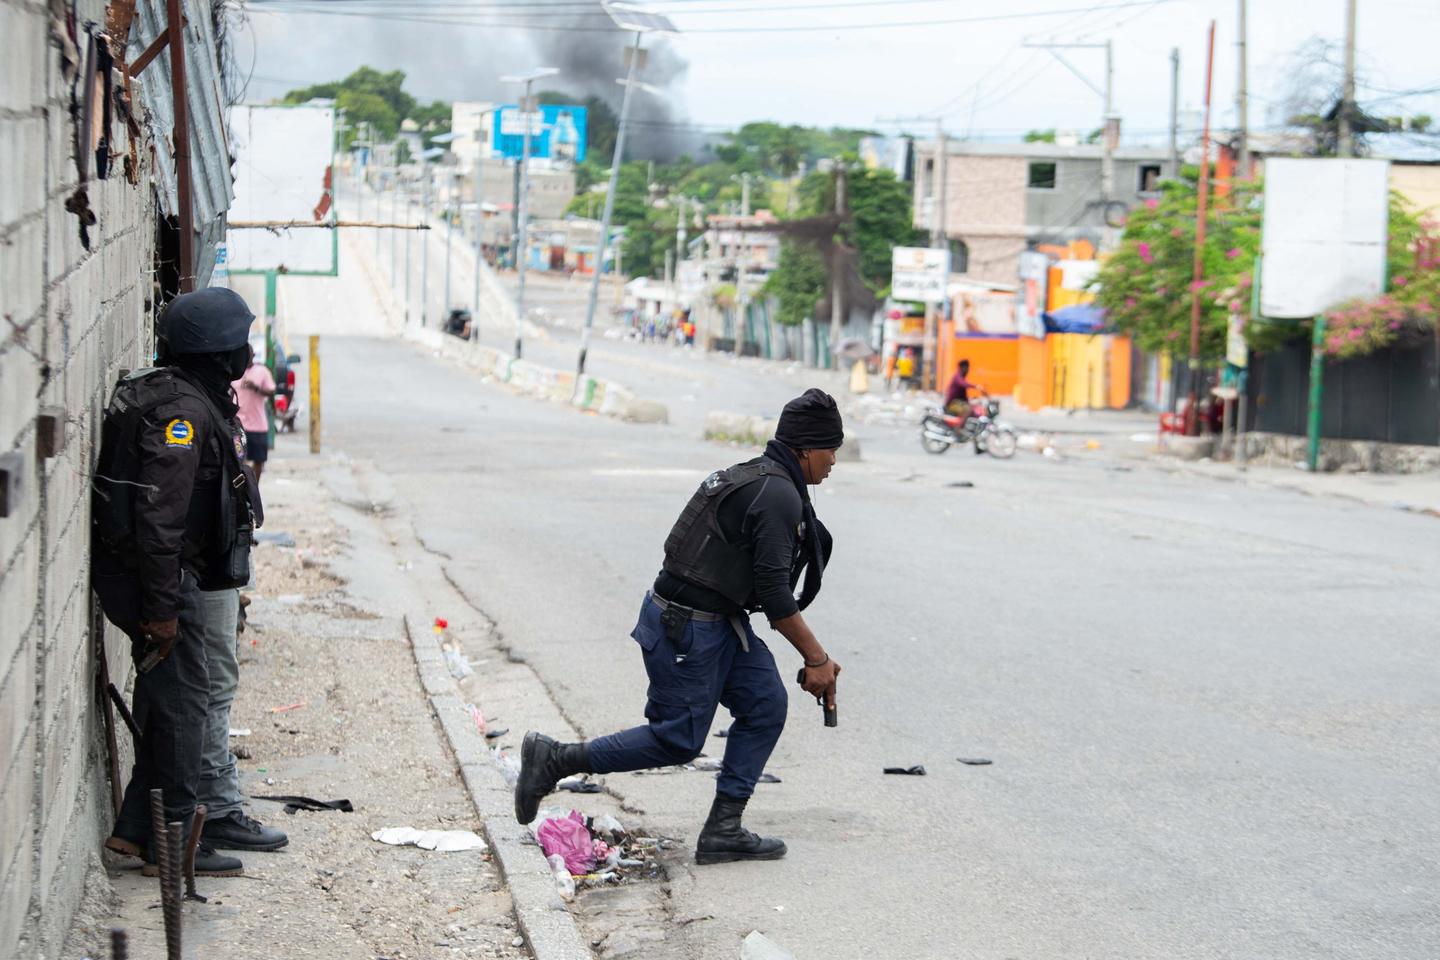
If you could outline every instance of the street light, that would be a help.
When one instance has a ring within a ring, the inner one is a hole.
[[[521,180],[516,247],[517,281],[516,307],[517,315],[514,357],[520,359],[522,352],[523,325],[525,316],[524,301],[526,266],[525,261],[528,244],[528,216],[529,170],[528,163],[530,155],[532,120],[535,105],[531,94],[534,81],[555,75],[560,72],[557,68],[539,67],[525,74],[500,76],[501,82],[524,84],[524,94],[518,109],[523,128],[521,166]]]
[[[650,93],[659,95],[660,91],[637,80],[637,72],[644,56],[640,45],[643,35],[648,32],[677,32],[672,22],[663,16],[639,11],[624,5],[602,2],[602,7],[619,29],[634,32],[634,42],[628,49],[627,77],[617,82],[625,86],[602,220],[577,366],[577,374],[584,375],[589,343],[597,305],[600,281],[613,213],[627,130],[627,123],[632,91],[638,86]]]
[[[451,308],[451,246],[453,235],[454,214],[450,207],[454,201],[455,175],[452,170],[447,196],[446,213],[447,224],[445,261],[444,300],[442,309],[447,313]],[[454,131],[431,137],[432,143],[438,143],[449,144],[459,137]]]

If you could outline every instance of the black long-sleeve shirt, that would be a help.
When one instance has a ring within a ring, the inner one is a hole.
[[[793,593],[800,560],[801,532],[804,514],[799,492],[787,477],[771,475],[733,494],[720,506],[717,518],[722,534],[727,542],[741,546],[753,555],[754,591],[742,609],[714,591],[679,578],[662,569],[654,584],[654,591],[667,600],[703,611],[731,615],[760,608],[772,623],[796,614],[799,608]]]

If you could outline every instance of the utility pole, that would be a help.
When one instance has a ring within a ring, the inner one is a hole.
[[[734,354],[738,357],[743,355],[743,348],[748,330],[748,299],[747,280],[749,251],[745,220],[749,216],[750,198],[750,175],[745,173],[741,175],[742,188],[741,217],[736,247],[736,306],[734,330]]]
[[[619,121],[597,245],[596,261],[593,267],[585,320],[577,363],[577,375],[584,375],[593,324],[598,304],[599,289],[612,222],[620,172],[623,161],[625,140],[628,129],[628,117],[633,91],[638,82],[637,76],[643,56],[641,45],[643,30],[636,30],[632,44],[627,50],[627,67]],[[621,278],[618,248],[617,244],[616,274]]]
[[[406,229],[405,234],[405,271],[404,294],[404,326],[408,331],[410,316],[411,290],[411,261],[410,236],[413,231]],[[411,199],[407,185],[405,196],[406,220],[408,225],[411,214]]]
[[[828,358],[828,368],[835,369],[837,365],[836,356],[843,319],[842,303],[844,290],[844,272],[841,268],[845,247],[842,243],[834,243],[832,251],[831,292],[831,309]],[[835,163],[835,198],[834,209],[837,216],[843,220],[846,213],[846,171],[841,158],[837,157]],[[843,236],[837,233],[836,240]]]
[[[522,355],[522,342],[525,311],[524,304],[528,239],[528,204],[530,181],[529,163],[532,139],[532,117],[536,115],[536,105],[532,93],[533,84],[535,80],[554,75],[559,72],[556,68],[540,67],[520,76],[508,76],[500,78],[504,82],[523,82],[523,96],[519,105],[519,114],[523,127],[518,206],[518,221],[515,253],[517,274],[516,308],[517,312],[514,347],[514,357],[519,360]]]
[[[1179,136],[1179,109],[1180,53],[1179,47],[1173,47],[1170,53],[1171,71],[1171,86],[1169,132],[1169,177],[1179,178],[1180,167],[1178,142]]]
[[[1337,146],[1337,156],[1344,158],[1354,157],[1354,138],[1352,120],[1355,98],[1356,25],[1357,21],[1357,0],[1346,0],[1346,19],[1343,86],[1338,120],[1339,124]]]
[[[683,195],[678,200],[678,210],[676,234],[676,251],[677,273],[679,268],[678,264],[684,260],[687,235],[686,212],[686,199]]]
[[[1202,130],[1202,153],[1197,202],[1197,214],[1191,290],[1189,378],[1188,405],[1185,421],[1185,435],[1199,436],[1198,402],[1201,367],[1201,336],[1200,323],[1204,292],[1200,286],[1204,273],[1203,258],[1207,227],[1210,168],[1209,148],[1211,95],[1214,51],[1215,23],[1212,19],[1208,31]]]
[[[454,219],[458,212],[458,206],[455,202],[455,196],[457,175],[455,171],[451,170],[448,175],[448,201],[446,209],[447,224],[445,254],[444,289],[444,300],[442,306],[442,316],[447,316],[452,304],[451,297],[452,245],[454,229]]]
[[[1248,140],[1247,43],[1247,0],[1238,0],[1238,38],[1237,43],[1238,65],[1237,98],[1236,98],[1238,129],[1237,160],[1239,177],[1247,180],[1250,176],[1250,152]]]
[[[395,282],[397,257],[397,241],[394,230],[390,230],[391,241],[390,281],[393,288]],[[391,185],[390,195],[391,203],[391,222],[395,222],[398,190],[398,168],[397,175]],[[376,206],[378,214],[379,206],[378,195]]]
[[[420,321],[421,328],[427,327],[428,306],[427,302],[428,286],[428,261],[429,237],[427,229],[425,236],[421,239]],[[422,158],[421,166],[424,179],[422,197],[421,222],[429,227],[431,179],[428,162]]]

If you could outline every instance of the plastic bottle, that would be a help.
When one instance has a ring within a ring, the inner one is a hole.
[[[566,865],[563,855],[553,854],[547,858],[559,894],[566,902],[574,899],[576,891],[575,881]]]

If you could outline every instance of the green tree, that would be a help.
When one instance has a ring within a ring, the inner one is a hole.
[[[776,299],[777,305],[775,316],[776,322],[792,326],[800,324],[806,317],[813,317],[818,303],[825,294],[828,274],[820,254],[811,246],[785,240],[781,246],[777,268],[768,279],[762,290]]]
[[[1236,182],[1227,198],[1213,198],[1207,217],[1207,235],[1202,257],[1204,278],[1198,290],[1192,290],[1197,198],[1197,171],[1188,167],[1180,180],[1162,181],[1161,196],[1130,212],[1119,248],[1109,257],[1097,278],[1097,301],[1105,310],[1109,321],[1146,351],[1188,351],[1192,293],[1201,299],[1201,355],[1213,359],[1223,356],[1231,307],[1240,308],[1248,298],[1254,259],[1259,249],[1261,211],[1256,199],[1257,184]]]
[[[1023,141],[1027,143],[1035,143],[1039,142],[1048,143],[1056,143],[1056,128],[1050,128],[1048,129],[1033,129],[1024,134]]]

